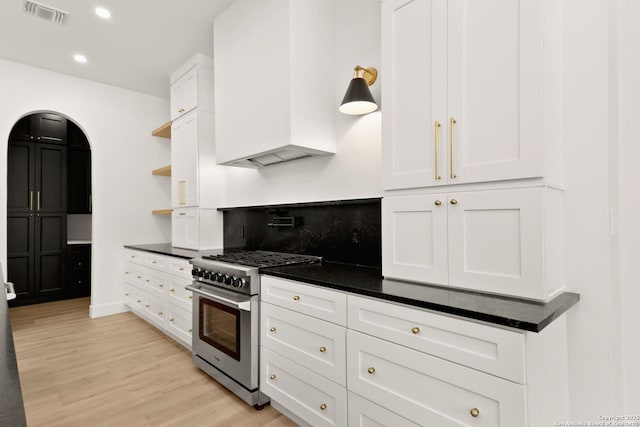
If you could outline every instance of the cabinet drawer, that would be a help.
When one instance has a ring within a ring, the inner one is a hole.
[[[124,303],[132,310],[136,312],[141,314],[144,310],[144,301],[143,294],[141,290],[135,287],[125,283],[124,286]]]
[[[467,366],[523,384],[525,380],[524,334],[474,323],[404,306],[349,295],[348,327],[384,339]]]
[[[165,326],[166,310],[165,303],[163,300],[155,298],[147,294],[143,296],[144,305],[143,310],[144,316],[149,319],[152,323],[164,330]]]
[[[140,265],[129,262],[125,262],[124,267],[124,281],[135,286],[144,287],[146,273],[146,269]]]
[[[349,389],[422,425],[446,427],[475,425],[484,427],[507,426],[526,426],[525,390],[523,386],[410,349],[349,330],[347,336],[348,358],[348,383]]]
[[[347,397],[345,388],[264,347],[261,347],[262,368],[260,374],[261,391],[299,417],[314,426],[345,426],[347,421]]]
[[[305,367],[342,385],[346,386],[346,331],[343,327],[272,305],[268,303],[262,303],[260,311],[262,332],[261,339],[262,345],[289,358]]]
[[[192,267],[188,260],[186,259],[172,257],[168,259],[166,265],[166,269],[168,272],[177,276],[191,280],[192,276],[191,273]]]
[[[125,261],[126,261],[143,265],[147,264],[146,263],[146,252],[133,250],[131,249],[124,249],[124,255]]]
[[[420,425],[415,423],[364,398],[352,392],[348,392],[348,427],[420,427]]]
[[[261,278],[261,300],[267,302],[324,320],[344,326],[346,325],[346,294],[303,284],[297,282],[284,279],[275,278],[263,275]]]
[[[191,313],[192,311],[192,302],[193,296],[192,292],[185,289],[185,286],[192,284],[192,280],[180,278],[170,275],[166,275],[166,282],[168,289],[168,297],[167,301]]]
[[[150,268],[158,270],[163,271],[167,269],[167,258],[160,255],[156,255],[149,252],[144,258],[145,265]]]
[[[192,329],[193,321],[191,312],[185,310],[172,304],[167,304],[167,329],[172,335],[191,348],[192,342]]]
[[[166,295],[168,287],[166,279],[167,275],[161,272],[154,270],[148,269],[144,279],[145,289],[148,293],[157,297],[162,298]]]

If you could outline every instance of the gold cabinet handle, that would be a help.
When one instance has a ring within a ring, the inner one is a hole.
[[[152,264],[156,264],[158,262],[154,260],[153,262],[152,260]]]
[[[33,191],[30,191],[29,194],[29,210],[32,211],[33,211]]]
[[[453,205],[457,205],[458,201],[455,199],[451,199],[450,203]]]
[[[184,112],[184,108],[181,108],[177,111],[181,113]]]
[[[41,207],[41,193],[38,189],[37,194],[37,211],[40,211]]]
[[[375,368],[373,367],[369,367],[367,371],[368,371],[369,375],[370,373],[371,375],[375,373]]]
[[[151,305],[147,304],[146,303],[145,308],[147,308]]]
[[[276,327],[271,327],[270,330],[272,332],[276,332]]]
[[[130,272],[125,272],[125,275],[128,275],[129,273]]]
[[[320,409],[323,411],[327,409],[327,404],[324,403],[320,405]]]
[[[179,214],[180,216],[184,216],[187,214],[183,212],[180,212]]]
[[[164,288],[164,285],[163,284],[159,284],[159,288]]]
[[[145,282],[145,283],[149,283],[150,281],[150,279],[146,279]]]
[[[175,319],[174,318],[170,318],[169,321],[170,322],[174,322]]]
[[[188,298],[189,299],[191,300],[193,297],[193,295],[189,295]]]
[[[188,331],[190,334],[192,332],[192,328],[189,328]]]
[[[134,255],[129,256],[133,259],[137,257]]]
[[[300,296],[297,295],[293,297],[293,300],[296,301],[300,300]]]
[[[434,204],[437,206],[440,206],[441,205],[441,201],[439,200],[435,200]]]
[[[125,295],[127,298],[130,294],[129,293],[125,293]]]
[[[480,412],[477,408],[472,408],[470,411],[471,416],[474,417],[474,418],[479,416]]]
[[[451,117],[450,120],[450,177],[452,178],[456,178],[456,175],[454,171],[454,126],[457,122],[455,118]]]
[[[171,293],[175,292],[175,289],[171,288],[173,289],[170,289],[170,292],[173,292]]]
[[[141,303],[141,300],[138,300],[135,302],[140,303]]]
[[[413,327],[411,330],[413,334],[417,334],[421,332],[420,331],[419,327]]]
[[[163,314],[162,310],[161,312],[158,313],[159,316],[162,316]]]
[[[326,352],[326,348],[325,346],[321,346],[319,349],[320,352],[322,353]]]
[[[434,141],[435,139],[435,179],[440,181],[441,177],[439,173],[439,130],[441,126],[441,124],[439,121],[435,121],[434,125],[435,129],[435,136]]]
[[[179,203],[180,205],[184,205],[186,204],[185,200],[184,189],[186,181],[185,180],[181,180],[178,182],[179,186]],[[181,215],[183,215],[182,212]]]
[[[141,276],[137,276],[137,279],[141,279],[143,277]]]
[[[184,267],[180,267],[179,270],[180,271],[184,271]]]
[[[270,379],[273,380],[277,379],[276,378],[276,376],[277,375],[274,374],[270,375]]]

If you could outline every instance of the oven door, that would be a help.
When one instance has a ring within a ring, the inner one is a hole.
[[[192,286],[185,287],[194,293],[192,351],[213,366],[242,385],[249,390],[258,389],[258,296],[250,296],[195,282]]]

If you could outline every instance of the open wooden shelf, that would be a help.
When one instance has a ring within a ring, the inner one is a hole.
[[[171,176],[171,165],[169,165],[154,170],[152,171],[152,175],[165,176]]]
[[[171,138],[171,126],[172,122],[170,121],[152,131],[152,136],[167,138]]]
[[[169,215],[172,213],[172,209],[161,209],[159,210],[152,210],[152,214],[155,215]]]

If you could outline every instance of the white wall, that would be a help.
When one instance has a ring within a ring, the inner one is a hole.
[[[636,0],[618,0],[618,63],[618,98],[619,116],[617,121],[619,144],[618,162],[619,172],[619,220],[620,260],[622,345],[619,349],[623,368],[622,376],[624,395],[625,412],[631,414],[640,414],[640,365],[637,358],[640,353],[640,310],[638,306],[640,299],[640,288],[636,269],[640,252],[640,220],[638,216],[640,209],[640,192],[638,188],[640,181],[640,169],[637,164],[640,157],[640,119],[640,40],[640,3]]]
[[[92,283],[91,315],[101,315],[125,310],[122,300],[122,245],[129,243],[162,242],[170,241],[170,218],[151,216],[150,210],[169,207],[169,178],[152,176],[150,171],[170,162],[170,141],[151,136],[151,131],[168,120],[169,106],[167,100],[6,61],[0,59],[0,176],[4,178],[0,188],[0,259],[6,267],[6,202],[7,146],[10,130],[18,119],[32,112],[44,110],[58,112],[70,118],[84,130],[92,147],[93,212]]]
[[[257,170],[234,168],[228,168],[226,175],[226,206],[237,206],[357,198],[380,197],[382,193],[380,165],[381,133],[379,111],[360,117],[347,116],[337,112],[356,65],[367,67],[374,66],[380,70],[380,0],[351,0],[337,2],[336,25],[335,109],[337,134],[337,151],[335,155],[308,158]],[[370,88],[380,106],[380,79]],[[327,27],[326,31],[335,30]]]

